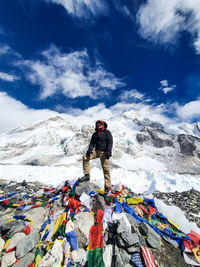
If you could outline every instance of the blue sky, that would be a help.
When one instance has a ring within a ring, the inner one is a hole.
[[[0,132],[16,126],[60,113],[75,116],[82,114],[95,117],[101,114],[105,119],[110,117],[114,114],[123,112],[132,109],[146,116],[164,123],[185,121],[190,122],[200,121],[200,0],[174,0],[71,0],[12,0],[12,4],[6,0],[0,0],[0,110],[2,114]]]

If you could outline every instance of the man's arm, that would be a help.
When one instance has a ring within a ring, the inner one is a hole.
[[[112,133],[111,135],[110,131],[107,131],[107,146],[105,154],[106,154],[106,158],[108,159],[112,156],[112,152],[113,140]]]
[[[88,149],[86,154],[87,154],[89,157],[91,153],[92,155],[92,151],[94,147],[94,134],[93,134],[90,141]]]

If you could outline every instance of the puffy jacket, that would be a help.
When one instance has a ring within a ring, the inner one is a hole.
[[[87,153],[87,154],[91,154],[93,149],[102,151],[107,152],[107,154],[111,156],[112,154],[113,139],[112,135],[108,129],[107,131],[107,124],[106,122],[102,122],[104,123],[104,130],[99,133],[98,133],[96,128],[95,131],[92,136],[90,142],[89,147]]]

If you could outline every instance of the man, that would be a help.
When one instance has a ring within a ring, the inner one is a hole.
[[[107,131],[107,126],[106,122],[99,120],[96,123],[96,127],[91,139],[90,142],[87,152],[83,157],[83,168],[84,176],[78,180],[82,182],[85,181],[89,181],[90,179],[90,160],[98,158],[100,158],[101,164],[103,170],[105,183],[105,192],[109,191],[111,187],[111,179],[109,167],[109,159],[112,155],[113,138],[112,135],[108,129]]]

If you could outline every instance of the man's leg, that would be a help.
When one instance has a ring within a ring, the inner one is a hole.
[[[90,160],[97,158],[97,156],[96,151],[93,151],[93,152],[90,156],[89,158],[85,153],[85,156],[84,154],[82,158],[83,162],[83,171],[84,175],[89,174],[90,174]]]
[[[111,178],[109,166],[109,159],[106,159],[105,153],[103,152],[101,152],[100,157],[102,167],[104,175],[105,185],[106,186],[104,186],[107,191],[110,187],[111,189]]]

